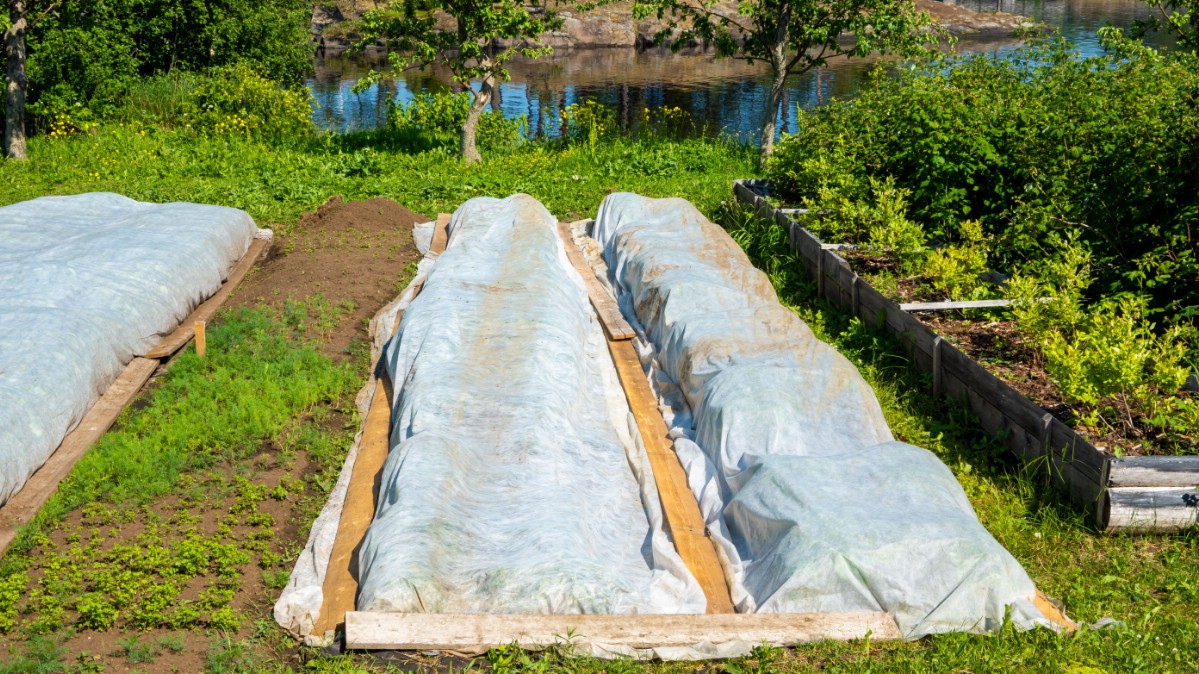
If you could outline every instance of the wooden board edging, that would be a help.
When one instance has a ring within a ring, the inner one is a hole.
[[[378,650],[452,651],[475,654],[515,642],[525,649],[538,649],[560,644],[591,644],[639,649],[692,646],[703,643],[717,644],[738,641],[756,645],[766,642],[776,646],[789,646],[827,639],[845,641],[868,638],[872,640],[896,640],[903,638],[894,620],[885,612],[773,614],[694,614],[566,615],[421,614],[352,612],[346,614],[346,647],[350,649]]]

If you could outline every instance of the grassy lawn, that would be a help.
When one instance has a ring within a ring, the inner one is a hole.
[[[1070,617],[1089,624],[1110,617],[1122,624],[1060,636],[1045,632],[941,636],[910,643],[819,644],[793,649],[759,649],[752,657],[719,664],[608,662],[568,657],[563,649],[535,655],[501,648],[474,665],[502,672],[890,671],[1191,672],[1199,670],[1199,536],[1106,536],[1097,534],[1084,514],[1049,490],[1039,469],[1019,466],[960,407],[932,399],[929,382],[909,369],[902,347],[819,301],[801,275],[780,231],[764,227],[728,205],[732,179],[753,176],[754,150],[721,142],[611,139],[595,148],[532,144],[489,156],[482,166],[463,167],[447,149],[412,154],[388,134],[329,136],[274,146],[237,136],[205,137],[151,128],[109,126],[79,137],[32,140],[27,163],[0,162],[0,204],[46,195],[108,190],[151,201],[183,200],[236,206],[286,235],[301,216],[338,193],[349,200],[384,195],[422,213],[449,211],[471,196],[528,192],[564,219],[591,215],[611,190],[686,197],[730,230],[759,266],[769,273],[783,301],[853,361],[876,389],[897,438],[935,451],[959,478],[985,526],[1016,556],[1044,592],[1065,601]],[[180,356],[77,467],[44,511],[0,562],[0,673],[89,671],[348,672],[410,669],[414,664],[380,663],[365,655],[325,656],[296,645],[270,618],[273,604],[344,459],[358,423],[353,399],[370,366],[361,343],[346,359],[333,359],[319,348],[346,309],[313,296],[276,308],[227,310],[209,331],[209,356],[201,360],[189,351]]]

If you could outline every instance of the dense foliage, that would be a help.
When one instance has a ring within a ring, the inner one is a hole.
[[[307,30],[312,5],[304,0],[61,0],[35,24],[28,36],[30,92],[32,110],[45,116],[82,106],[103,113],[116,106],[140,77],[183,71],[197,71],[234,64],[250,64],[269,78],[296,85],[312,65]]]
[[[961,221],[978,219],[991,240],[991,264],[1007,270],[1054,254],[1062,238],[1076,238],[1092,250],[1096,294],[1148,292],[1155,310],[1199,314],[1199,101],[1199,59],[1181,55],[1169,58],[1150,52],[1137,55],[1082,58],[1058,40],[1028,48],[1005,60],[979,54],[877,80],[855,99],[835,103],[799,116],[799,132],[783,141],[768,173],[795,200],[816,198],[870,201],[878,198],[870,180],[890,179],[908,198],[907,216],[923,225],[932,240],[957,241]]]
[[[1086,427],[1132,439],[1156,451],[1193,453],[1199,433],[1199,399],[1180,390],[1199,361],[1199,192],[1199,61],[1185,52],[1168,55],[1130,44],[1109,55],[1083,59],[1066,42],[1049,39],[1003,60],[980,54],[879,77],[857,97],[800,115],[798,132],[781,143],[768,172],[784,195],[810,208],[804,223],[830,242],[854,242],[888,260],[894,273],[923,284],[941,298],[970,299],[1004,296],[1020,301],[1012,312],[1030,357],[1043,365]]]

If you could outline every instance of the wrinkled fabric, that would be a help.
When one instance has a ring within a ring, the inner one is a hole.
[[[149,204],[107,192],[63,197],[45,197],[0,208],[0,504],[9,499],[44,462],[131,359],[148,351],[221,285],[229,268],[245,253],[257,229],[249,215],[237,209],[185,203]]]
[[[888,611],[908,638],[949,631],[993,631],[1002,626],[1006,606],[1020,628],[1050,624],[1031,603],[1036,588],[1019,564],[979,523],[966,496],[948,468],[930,451],[894,441],[871,388],[845,358],[817,338],[795,314],[780,304],[770,283],[724,231],[682,199],[651,199],[625,193],[608,196],[601,206],[593,229],[624,312],[640,331],[644,360],[670,416],[675,445],[714,537],[721,544],[734,602],[739,612]]]
[[[358,610],[454,613],[702,613],[706,599],[664,534],[656,488],[612,364],[602,330],[591,311],[582,281],[567,261],[553,216],[532,197],[518,195],[502,200],[479,198],[465,202],[451,218],[447,250],[440,255],[422,290],[404,312],[397,335],[384,347],[384,365],[393,384],[391,449],[383,469],[376,515],[366,535],[360,554]]]

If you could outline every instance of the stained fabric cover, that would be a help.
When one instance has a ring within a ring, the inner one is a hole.
[[[648,199],[624,192],[607,197],[593,227],[624,312],[642,335],[647,367],[663,400],[671,409],[675,446],[713,533],[723,544],[733,597],[739,612],[888,611],[909,639],[936,632],[996,630],[1002,623],[1007,605],[1017,627],[1049,623],[1031,603],[1036,588],[1021,566],[979,523],[965,494],[946,466],[928,450],[894,441],[873,392],[854,367],[779,302],[770,283],[728,235],[683,199]]]
[[[382,472],[378,507],[360,553],[358,610],[454,613],[702,613],[706,600],[663,532],[657,492],[607,350],[604,335],[589,306],[582,280],[569,264],[550,213],[532,197],[517,195],[505,199],[477,198],[464,203],[451,218],[447,251],[440,255],[421,292],[405,311],[397,334],[384,349],[385,368],[393,384],[391,450]]]
[[[131,358],[145,353],[220,286],[228,270],[245,253],[257,229],[247,213],[231,208],[184,203],[144,204],[113,193],[93,193],[65,197],[45,197],[0,208],[0,504],[9,499],[46,460]]]

